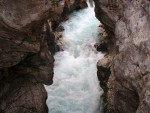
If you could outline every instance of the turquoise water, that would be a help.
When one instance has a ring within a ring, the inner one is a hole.
[[[49,113],[100,113],[100,95],[102,94],[102,90],[100,89],[97,77],[97,73],[96,64],[99,59],[103,57],[103,53],[97,52],[93,46],[95,43],[97,39],[98,35],[98,31],[99,21],[95,18],[94,9],[89,7],[89,8],[76,12],[70,15],[70,16],[69,20],[62,24],[64,25],[65,31],[63,32],[63,36],[65,44],[64,51],[56,53],[55,57],[54,55],[55,60],[54,73],[54,80],[53,85],[49,86],[45,86],[46,90],[47,90],[48,94],[47,104],[49,109]]]

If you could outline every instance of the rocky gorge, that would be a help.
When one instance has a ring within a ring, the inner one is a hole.
[[[53,57],[54,53],[60,49],[56,42],[57,36],[61,36],[55,32],[60,22],[64,20],[71,11],[75,9],[79,9],[83,7],[87,7],[87,4],[78,0],[73,2],[69,0],[57,1],[52,1],[34,0],[30,1],[26,0],[19,2],[21,1],[2,0],[0,3],[0,113],[47,113],[48,111],[46,103],[47,95],[43,83],[49,85],[53,83],[53,71],[54,59]]]
[[[84,0],[31,0],[33,1],[25,0],[20,1],[2,0],[0,2],[0,113],[47,113],[48,109],[46,104],[47,94],[43,84],[50,85],[53,83],[54,54],[61,49],[61,36],[59,32],[65,29],[59,23],[68,19],[68,14],[74,10],[78,10],[88,6]],[[150,94],[149,90],[150,68],[150,0],[144,0],[94,0],[95,4],[95,12],[96,16],[102,24],[99,26],[101,39],[95,46],[97,50],[106,53],[104,58],[99,60],[97,64],[97,73],[100,85],[104,92],[102,96],[103,100],[103,113],[150,113]]]

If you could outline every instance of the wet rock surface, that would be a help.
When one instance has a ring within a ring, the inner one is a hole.
[[[150,71],[149,69],[150,65],[150,38],[150,21],[149,17],[150,11],[149,9],[150,5],[150,0],[131,0],[133,1],[128,0],[124,1],[110,0],[95,0],[96,5],[95,8],[96,16],[110,33],[114,34],[116,47],[115,48],[116,54],[111,63],[110,69],[111,73],[107,83],[108,90],[105,94],[105,105],[106,105],[104,109],[106,113],[149,113],[150,111],[149,87]],[[103,63],[98,64],[102,65]]]
[[[110,76],[111,74],[111,67],[114,56],[116,55],[115,46],[114,34],[113,34],[106,29],[104,25],[100,25],[99,28],[99,34],[100,38],[98,42],[94,45],[96,47],[97,51],[100,51],[104,53],[105,54],[104,58],[100,59],[97,63],[97,73],[98,79],[100,82],[100,86],[103,90],[104,92],[101,98],[103,99],[103,111],[106,112],[107,112],[107,93],[109,88],[108,87],[108,83],[107,85]]]

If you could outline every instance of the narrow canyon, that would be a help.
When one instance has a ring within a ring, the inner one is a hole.
[[[150,113],[150,29],[150,0],[21,0],[0,0],[0,113]]]

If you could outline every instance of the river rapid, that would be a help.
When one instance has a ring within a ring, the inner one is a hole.
[[[100,113],[101,106],[100,105],[100,97],[102,93],[102,89],[100,88],[99,83],[97,77],[97,69],[96,65],[98,60],[104,57],[102,56],[105,56],[101,53],[96,51],[94,47],[96,40],[98,40],[98,27],[101,23],[95,18],[94,8],[90,7],[86,8],[88,9],[85,9],[75,12],[70,15],[69,20],[61,24],[64,26],[65,30],[62,34],[65,43],[64,50],[65,51],[57,52],[54,57],[55,58],[54,73],[54,80],[53,84],[49,86],[45,86],[46,89],[48,93],[47,105],[49,110],[49,113]]]

